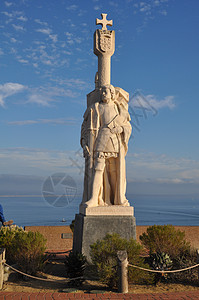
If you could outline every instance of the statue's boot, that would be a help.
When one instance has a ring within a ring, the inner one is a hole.
[[[100,189],[102,184],[103,172],[100,170],[96,170],[95,173],[93,181],[92,191],[92,195],[90,200],[85,203],[86,205],[86,207],[95,207],[99,205],[98,200]]]
[[[84,204],[86,205],[84,206],[89,207],[94,207],[98,206],[98,201],[97,203],[96,199],[92,198]]]
[[[128,200],[126,198],[122,203],[121,205],[124,206],[130,206],[130,204]]]

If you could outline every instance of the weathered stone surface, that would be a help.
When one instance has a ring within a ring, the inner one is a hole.
[[[73,243],[73,250],[76,251],[81,252],[87,257],[88,261],[91,261],[90,254],[90,245],[97,241],[99,239],[103,239],[107,233],[113,234],[111,233],[117,233],[122,237],[128,239],[132,238],[136,239],[136,228],[135,217],[131,216],[89,216],[91,215],[85,216],[81,214],[77,214],[75,220],[74,238]]]

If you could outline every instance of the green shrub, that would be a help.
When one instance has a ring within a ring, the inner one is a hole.
[[[13,255],[14,255],[14,247],[15,249],[14,242],[16,233],[20,232],[24,232],[23,228],[21,227],[16,226],[12,226],[10,227],[1,227],[0,230],[0,248],[6,248],[6,259],[9,264],[13,263],[17,263],[16,262]]]
[[[154,270],[166,271],[171,269],[173,263],[169,255],[163,252],[162,253],[156,252],[158,253],[154,253],[150,256],[151,262],[151,266],[152,266]]]
[[[117,286],[118,280],[117,254],[117,250],[127,250],[128,259],[129,263],[139,266],[143,267],[148,268],[148,265],[144,264],[144,259],[140,255],[143,247],[139,244],[133,239],[128,240],[122,238],[117,234],[107,234],[104,239],[98,241],[89,247],[91,247],[90,253],[92,261],[97,268],[98,274],[100,281],[106,284],[111,288]],[[135,283],[152,283],[153,280],[153,276],[141,270],[133,268],[134,267],[129,267],[128,278],[130,282]]]
[[[167,262],[169,265],[169,260],[172,260],[172,265],[168,268],[175,270],[182,269],[196,264],[196,257],[191,250],[190,243],[185,240],[185,233],[175,229],[175,227],[171,225],[155,225],[147,228],[147,233],[144,233],[139,237],[143,244],[149,252],[150,256],[150,266],[153,267],[152,261],[155,256],[156,258],[156,265],[158,262],[158,255],[163,253],[170,258]],[[194,269],[189,271],[176,273],[168,273],[168,275],[164,276],[164,279],[181,282],[183,281],[192,280],[196,277],[196,270]],[[157,275],[156,278],[156,282],[162,278]],[[165,264],[166,260],[161,263]],[[159,256],[159,263],[161,259]],[[160,270],[161,268],[160,264],[159,264]]]
[[[175,273],[173,273],[169,275],[169,279],[176,282],[187,283],[194,283],[198,284],[198,268],[194,268],[186,271]],[[196,264],[197,264],[197,256],[195,251],[190,251],[190,252],[183,255],[174,259],[173,264],[176,267],[173,269],[179,270],[177,269],[182,269],[193,266]]]
[[[190,253],[190,243],[188,243],[185,239],[185,233],[175,229],[175,227],[171,225],[154,225],[147,228],[147,233],[143,233],[140,237],[140,239],[143,245],[148,249],[150,254],[157,253],[161,253],[163,252],[169,255],[172,260],[176,258],[187,254]]]
[[[84,274],[85,269],[86,265],[86,257],[82,254],[78,252],[75,252],[71,251],[67,257],[66,255],[65,267],[66,265],[67,276],[70,278],[82,277]],[[72,280],[70,283],[70,285],[74,286],[74,285],[78,286],[82,284],[83,280],[82,278],[78,278],[80,279]]]
[[[43,236],[43,235],[38,232],[30,232],[32,231],[26,232],[22,228],[18,227],[2,227],[0,230],[0,248],[6,248],[6,259],[9,264],[16,263],[21,270],[26,273],[31,274],[36,274],[37,271],[42,270],[44,263],[45,258],[44,253],[46,249],[46,241]]]
[[[171,269],[173,265],[173,261],[171,259],[169,255],[163,252],[159,253],[159,252],[155,253],[152,253],[149,258],[149,264],[152,269],[159,271],[166,271]],[[156,283],[162,280],[166,280],[168,279],[168,275],[164,273],[156,273],[154,274],[155,278],[155,283]]]

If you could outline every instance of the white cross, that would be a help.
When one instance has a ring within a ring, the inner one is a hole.
[[[102,25],[102,30],[107,30],[107,26],[106,28],[107,24],[108,26],[112,26],[113,25],[113,21],[111,20],[107,20],[106,18],[107,14],[103,13],[100,15],[102,16],[102,20],[99,20],[97,17],[96,21],[96,25]]]

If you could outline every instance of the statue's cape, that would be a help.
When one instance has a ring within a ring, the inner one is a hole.
[[[115,103],[117,106],[119,114],[115,120],[116,125],[123,127],[123,133],[121,134],[121,138],[119,148],[119,154],[116,160],[117,184],[116,198],[117,200],[115,204],[122,205],[126,200],[125,194],[126,190],[126,179],[125,158],[128,148],[128,143],[132,130],[130,122],[130,116],[128,112],[128,105],[121,101],[116,100]],[[85,113],[81,131],[81,145],[83,139],[86,139],[86,143],[88,146],[91,154],[91,158],[87,158],[87,162],[85,166],[85,173],[88,177],[92,177],[93,165],[93,153],[94,145],[99,132],[100,125],[99,101],[89,106]],[[100,197],[99,201],[102,199],[110,199],[109,195],[110,193],[110,186],[107,178],[107,171],[105,170],[104,174],[104,178],[103,189],[101,189]],[[87,198],[84,192],[85,201],[89,200],[90,197],[89,192],[89,186],[87,189]]]

